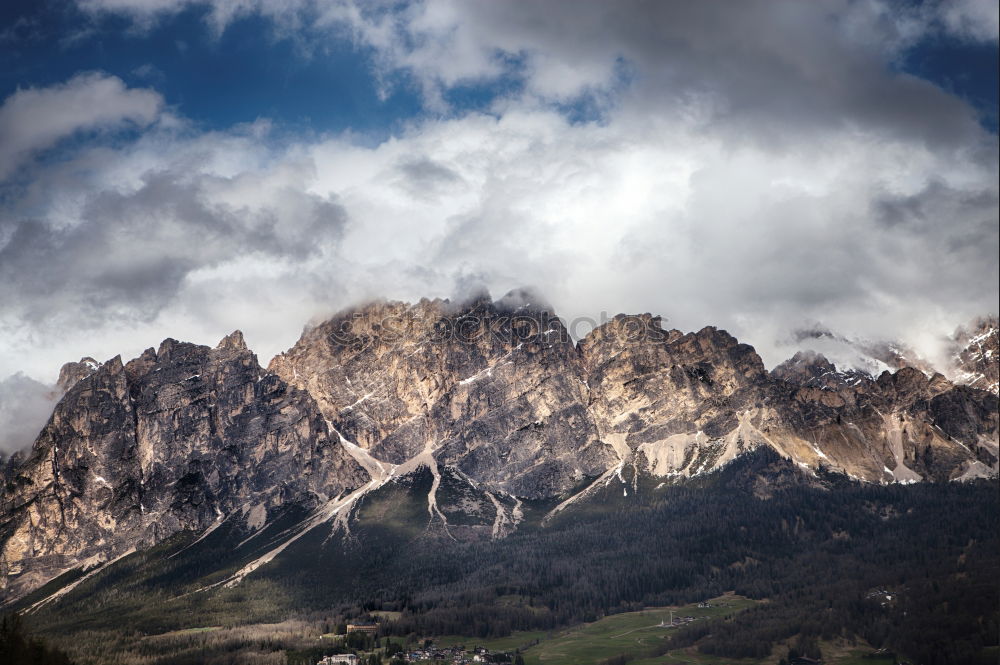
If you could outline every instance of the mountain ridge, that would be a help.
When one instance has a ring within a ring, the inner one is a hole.
[[[255,530],[264,527],[273,511],[290,501],[304,504],[314,515],[288,537],[298,538],[321,523],[349,531],[352,512],[365,495],[424,469],[431,479],[426,492],[426,524],[450,537],[498,538],[518,527],[522,500],[557,499],[562,512],[594,489],[619,480],[626,495],[640,476],[667,483],[706,474],[759,447],[769,448],[812,473],[834,471],[877,484],[997,476],[997,403],[990,393],[909,367],[877,376],[838,377],[835,366],[816,355],[800,355],[769,372],[752,347],[711,326],[694,333],[663,329],[659,316],[618,315],[576,342],[546,304],[524,292],[495,301],[483,296],[463,303],[426,299],[414,304],[381,301],[342,313],[306,330],[296,344],[262,368],[237,330],[212,348],[168,340],[125,364],[118,358],[68,364],[59,380],[67,390],[28,456],[5,467],[0,530],[0,561],[6,598],[20,597],[66,569],[116,558],[129,549],[149,547],[182,530],[204,532],[235,516]],[[276,548],[251,561],[228,582],[235,583],[281,552]],[[441,496],[464,496],[456,505],[439,503]]]

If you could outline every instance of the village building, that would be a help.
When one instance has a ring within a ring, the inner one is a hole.
[[[378,627],[378,623],[360,623],[356,624],[347,624],[347,633],[364,633],[373,635],[377,633]]]
[[[358,656],[354,654],[338,654],[336,655],[326,656],[317,663],[317,665],[358,665]]]

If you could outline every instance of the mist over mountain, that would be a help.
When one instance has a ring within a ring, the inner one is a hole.
[[[996,154],[993,36],[996,14],[979,3],[741,3],[739,8],[587,2],[478,7],[424,1],[351,10],[353,3],[101,2],[85,0],[57,10],[15,7],[0,109],[4,198],[0,202],[0,378],[18,372],[48,383],[66,358],[136,356],[152,341],[170,337],[210,343],[239,327],[263,359],[293,345],[303,322],[375,298],[467,297],[481,287],[499,295],[527,283],[539,288],[569,320],[625,312],[657,312],[684,331],[714,324],[755,345],[769,369],[795,353],[780,342],[812,320],[847,338],[903,343],[933,361],[955,326],[994,309],[998,298]],[[52,60],[37,52],[42,34],[64,35],[65,50]],[[272,62],[287,62],[282,80]]]
[[[0,455],[9,455],[30,446],[48,418],[57,400],[58,392],[51,386],[47,386],[21,374],[14,374],[0,381]]]

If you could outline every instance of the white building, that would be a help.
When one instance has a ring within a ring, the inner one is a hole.
[[[318,665],[358,665],[358,657],[354,654],[337,654],[339,655],[326,656],[316,664]]]

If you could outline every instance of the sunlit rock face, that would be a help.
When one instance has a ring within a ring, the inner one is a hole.
[[[723,331],[708,327],[692,335],[668,330],[636,340],[636,330],[658,330],[657,319],[647,316],[618,318],[580,341],[592,394],[590,412],[603,440],[612,442],[623,456],[630,454],[651,473],[662,476],[687,476],[713,470],[749,449],[765,444],[809,468],[827,467],[871,482],[903,482],[996,474],[997,466],[997,405],[988,393],[955,386],[938,373],[929,377],[912,367],[874,378],[857,371],[840,373],[827,359],[815,354],[800,354],[768,373],[753,348],[739,343]]]
[[[107,560],[129,549],[147,547],[182,529],[203,530],[233,511],[280,504],[287,499],[322,501],[368,481],[367,473],[330,436],[312,397],[262,370],[237,331],[214,348],[167,340],[124,366],[117,356],[75,381],[57,407],[26,460],[8,472],[4,490],[0,558],[6,593],[16,594],[79,562]]]
[[[740,343],[727,333],[711,327],[685,335],[676,330],[662,331],[657,317],[643,316],[620,316],[589,334],[579,345],[586,364],[591,395],[590,413],[605,440],[611,441],[624,460],[633,454],[650,473],[662,476],[689,475],[709,471],[764,442],[756,427],[769,420],[769,411],[758,406],[759,386],[768,380],[762,361],[750,346]]]
[[[274,508],[291,503],[311,508],[310,524],[349,529],[353,506],[381,506],[398,486],[426,493],[425,531],[462,539],[504,537],[522,522],[521,499],[549,499],[562,511],[591,489],[619,481],[627,495],[642,476],[663,483],[708,474],[750,450],[766,445],[808,470],[828,469],[874,483],[960,480],[998,474],[998,412],[995,394],[911,366],[873,376],[857,369],[844,372],[818,353],[801,353],[768,372],[754,349],[713,326],[691,333],[662,329],[659,317],[618,315],[575,343],[552,309],[523,291],[499,300],[380,302],[347,311],[307,330],[293,347],[262,368],[237,331],[214,348],[168,340],[124,365],[118,357],[100,364],[88,358],[65,365],[58,385],[65,393],[28,455],[12,457],[3,470],[0,570],[4,597],[18,597],[73,566],[101,561],[151,545],[183,529],[202,532],[233,516],[257,530]],[[996,341],[995,325],[970,333],[957,357],[988,379]],[[382,502],[364,503],[378,491]]]
[[[997,473],[997,408],[989,394],[955,385],[943,376],[908,367],[876,377],[855,369],[842,372],[819,354],[803,352],[768,373],[753,348],[712,327],[690,334],[662,329],[659,317],[619,315],[574,344],[552,311],[522,293],[495,303],[485,298],[459,305],[443,301],[377,303],[340,315],[306,332],[294,348],[271,361],[270,370],[313,394],[333,428],[384,462],[399,464],[420,455],[457,466],[473,478],[526,497],[554,496],[579,482],[582,476],[606,475],[625,464],[666,479],[707,473],[760,444],[770,446],[808,468],[826,467],[872,483],[965,478]]]
[[[61,367],[56,385],[56,387],[60,394],[64,394],[80,381],[88,377],[98,370],[101,365],[97,361],[90,357],[85,357],[77,362],[67,362]]]
[[[774,439],[796,459],[812,466],[825,465],[864,480],[875,482],[913,482],[921,480],[946,480],[996,474],[997,408],[989,394],[953,384],[939,374],[928,376],[914,368],[904,368],[893,374],[885,371],[876,381],[861,381],[836,390],[800,386],[784,381],[774,385],[773,399],[783,424],[781,434]]]
[[[525,497],[551,496],[567,490],[587,476],[599,475],[618,460],[613,448],[601,440],[588,411],[589,396],[583,359],[560,321],[542,306],[521,298],[495,302],[485,298],[457,306],[442,300],[424,300],[416,304],[378,303],[336,317],[306,332],[293,348],[274,359],[268,368],[289,383],[310,392],[335,430],[386,463],[401,464],[418,455],[430,455],[439,463],[454,464],[472,478]]]

